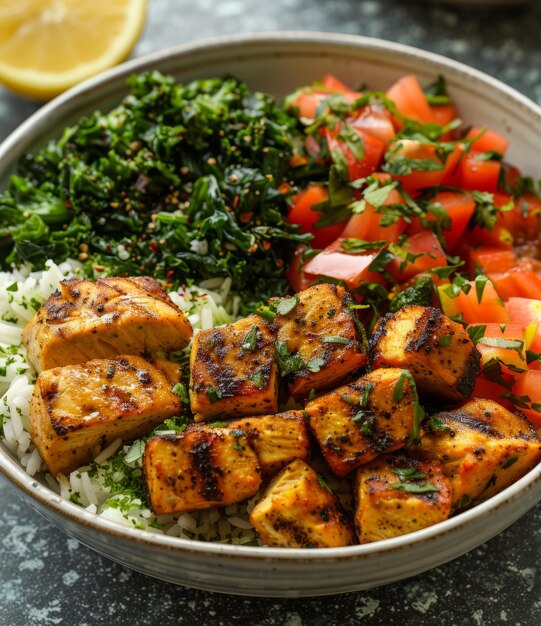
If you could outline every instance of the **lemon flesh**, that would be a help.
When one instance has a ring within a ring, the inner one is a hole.
[[[70,87],[118,63],[127,57],[140,36],[146,13],[147,0],[0,0],[0,82],[22,95],[41,100],[45,100],[55,96]]]

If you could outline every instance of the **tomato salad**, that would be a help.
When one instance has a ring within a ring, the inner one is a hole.
[[[300,244],[286,276],[295,291],[322,280],[344,284],[356,299],[360,318],[371,329],[383,312],[411,304],[440,307],[446,315],[463,324],[482,356],[482,368],[473,395],[494,400],[507,407],[521,410],[536,428],[541,426],[541,263],[539,259],[539,227],[541,201],[534,181],[505,160],[509,142],[499,129],[465,126],[442,78],[423,90],[417,78],[412,75],[401,78],[384,93],[354,90],[332,76],[325,76],[322,82],[299,89],[286,100],[288,109],[296,113],[305,133],[304,144],[292,158],[291,165],[304,174],[304,187],[293,196],[287,219],[312,235],[312,250]]]

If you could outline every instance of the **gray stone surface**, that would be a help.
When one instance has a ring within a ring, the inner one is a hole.
[[[96,554],[62,533],[20,502],[15,492],[2,477],[0,481],[0,626],[146,624],[217,624],[285,625],[289,626],[351,624],[411,626],[421,624],[490,626],[500,624],[528,626],[541,623],[541,586],[539,560],[541,553],[541,510],[539,506],[492,541],[451,563],[410,580],[369,591],[328,598],[296,600],[245,599],[180,588],[136,574]],[[538,2],[525,9],[487,10],[455,10],[435,3],[393,0],[149,0],[148,23],[135,54],[139,55],[170,45],[219,34],[286,29],[335,31],[376,36],[433,50],[477,67],[509,83],[541,103],[541,7]],[[0,140],[38,107],[0,89]]]

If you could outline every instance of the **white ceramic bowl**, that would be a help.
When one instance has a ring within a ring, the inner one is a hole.
[[[89,513],[58,496],[39,480],[31,477],[0,446],[0,469],[24,496],[27,502],[58,527],[107,557],[152,576],[183,585],[227,593],[277,597],[325,595],[373,587],[411,576],[450,560],[483,543],[514,522],[541,499],[541,465],[506,490],[486,502],[454,518],[412,534],[367,545],[315,550],[257,548],[198,542],[157,535],[122,527]],[[25,152],[34,149],[75,119],[97,108],[108,109],[125,94],[124,80],[132,73],[153,69],[172,74],[181,81],[230,73],[248,81],[252,88],[268,91],[279,97],[330,72],[352,85],[366,83],[375,88],[385,88],[401,75],[414,72],[424,82],[444,73],[464,119],[475,124],[486,124],[504,132],[511,139],[510,160],[529,174],[541,178],[541,109],[522,95],[485,74],[439,56],[393,43],[360,37],[310,33],[279,33],[221,39],[181,46],[126,63],[67,92],[38,111],[16,130],[0,148],[0,186],[4,185],[18,158]]]

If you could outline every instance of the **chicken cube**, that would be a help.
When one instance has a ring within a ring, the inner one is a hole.
[[[201,428],[191,426],[178,436],[155,436],[146,444],[143,462],[143,467],[152,510],[157,514],[165,514],[227,506],[246,499],[257,493],[261,483],[261,479],[257,456],[250,446],[246,434],[242,431],[205,427]]]
[[[300,548],[336,547],[355,544],[355,537],[347,515],[336,497],[313,469],[299,458],[286,466],[272,481],[250,515],[250,520],[264,543],[270,546]]]
[[[291,394],[298,400],[307,397],[312,390],[320,391],[332,388],[357,371],[367,362],[367,357],[363,350],[364,339],[360,332],[360,325],[356,318],[355,313],[350,307],[352,298],[342,287],[331,284],[319,284],[299,292],[293,297],[270,301],[277,313],[274,322],[278,330],[276,347],[281,373],[287,379]]]
[[[146,435],[166,419],[178,414],[181,410],[181,400],[172,388],[180,381],[180,370],[177,364],[161,361],[151,362],[139,356],[127,355],[108,359],[91,360],[83,364],[71,365],[46,370],[38,376],[30,406],[30,429],[31,437],[52,474],[67,473],[91,461],[101,449],[117,438],[131,440]]]
[[[419,423],[423,416],[421,407],[416,400],[411,376],[407,371],[393,368],[384,368],[374,371],[360,378],[356,381],[317,398],[307,404],[305,408],[306,417],[310,429],[317,441],[329,466],[336,475],[344,477],[355,468],[371,461],[381,453],[400,449],[420,436]]]
[[[411,449],[412,453],[420,458],[441,461],[452,486],[453,508],[462,508],[475,500],[489,498],[519,479],[541,460],[541,442],[535,430],[521,414],[513,413],[492,400],[474,399],[457,410],[441,412],[431,418],[427,432],[420,445]]]
[[[310,454],[310,442],[307,428],[302,411],[289,411],[280,414],[250,418],[242,418],[229,423],[227,428],[243,430],[248,436],[252,447],[256,452],[263,475],[267,477],[275,474],[286,465],[295,459],[309,460]]]
[[[195,336],[191,351],[190,366],[191,370],[190,393],[191,407],[197,422],[219,417],[226,418],[271,414],[278,412],[278,390],[279,378],[274,352],[275,335],[273,329],[259,316],[253,315],[234,323],[202,331]]]
[[[461,326],[444,315],[439,309],[414,305],[408,305],[394,313],[385,315],[378,324],[370,342],[369,357],[373,368],[386,367],[398,367],[410,370],[421,392],[438,400],[454,403],[463,401],[471,395],[480,365],[480,355],[468,335]]]
[[[383,456],[357,469],[354,488],[356,502],[355,525],[360,543],[368,543],[402,535],[430,526],[448,518],[451,512],[451,489],[449,479],[444,475],[442,463],[435,461],[419,461],[403,456]]]
[[[27,349],[29,360],[38,372],[52,368],[81,363],[91,359],[113,357],[120,354],[132,354],[141,355],[161,351],[170,351],[183,348],[189,343],[192,333],[191,326],[184,315],[155,281],[147,277],[103,278],[94,282],[72,278],[61,282],[60,291],[53,293],[27,325],[23,334],[23,342]]]

